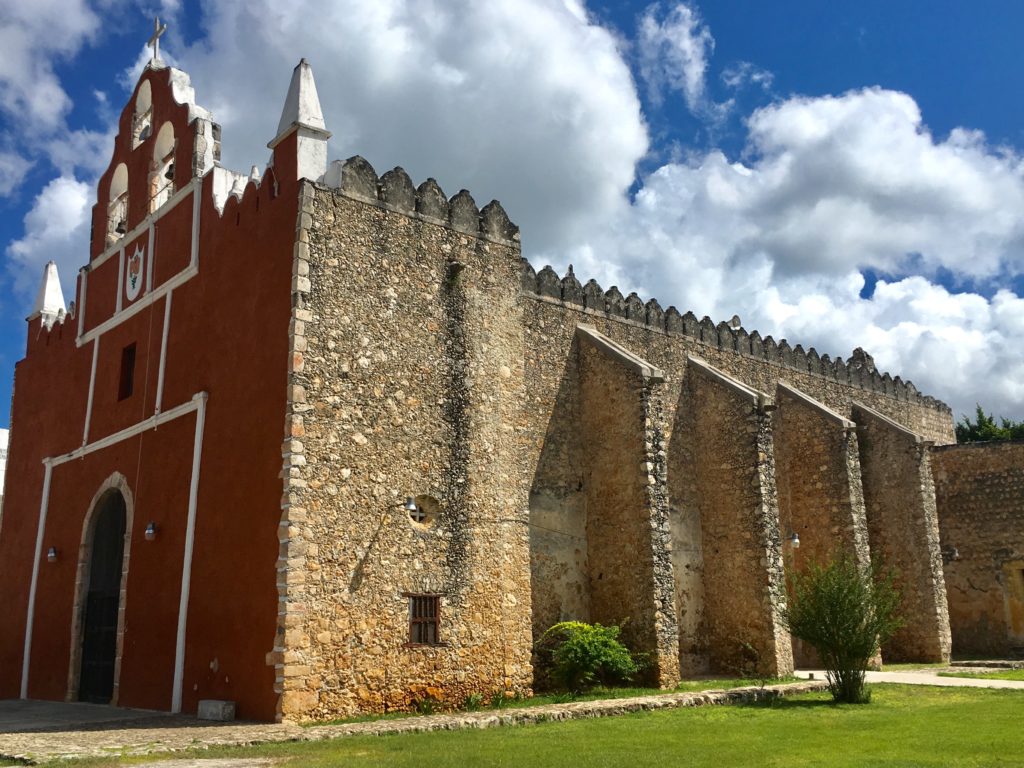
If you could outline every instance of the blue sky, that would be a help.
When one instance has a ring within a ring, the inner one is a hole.
[[[14,362],[24,353],[24,322],[44,263],[55,258],[70,302],[76,269],[87,260],[88,210],[111,149],[111,130],[139,71],[156,11],[169,21],[165,56],[191,74],[197,98],[224,127],[224,163],[237,171],[264,165],[292,66],[305,55],[314,68],[332,140],[331,158],[363,154],[381,171],[402,164],[416,182],[434,175],[449,194],[468,187],[481,205],[496,196],[523,230],[524,253],[537,265],[574,266],[578,275],[719,319],[738,313],[748,327],[844,357],[861,345],[886,369],[951,404],[958,415],[979,402],[996,413],[1024,419],[1024,152],[1024,102],[1019,98],[1024,5],[1012,2],[742,2],[582,3],[577,0],[446,0],[351,2],[235,0],[208,3],[118,0],[7,0],[0,10],[0,303],[0,405],[9,402]]]

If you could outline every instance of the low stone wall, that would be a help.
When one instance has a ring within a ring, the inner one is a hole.
[[[1024,441],[968,444],[933,448],[931,456],[939,518],[954,653],[960,655],[1024,655]]]

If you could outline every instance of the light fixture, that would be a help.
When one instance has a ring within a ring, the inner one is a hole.
[[[402,505],[403,509],[411,514],[417,511],[417,506],[413,497],[408,495],[406,499]]]
[[[157,536],[158,529],[154,521],[150,521],[146,527],[144,533],[146,541],[153,541]]]
[[[53,563],[57,561],[58,557],[58,552],[56,547],[50,546],[47,552],[47,560],[49,563]]]
[[[800,547],[800,539],[798,534],[794,530],[788,538],[788,541],[794,550]]]
[[[948,563],[960,560],[961,558],[958,548],[952,545],[944,545],[941,551],[943,562],[948,564]]]

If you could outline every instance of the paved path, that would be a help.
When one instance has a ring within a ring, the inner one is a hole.
[[[954,667],[952,668],[924,668],[919,670],[868,672],[865,679],[870,683],[894,683],[956,687],[1012,689],[1024,690],[1024,681],[1016,681],[993,679],[983,679],[939,676],[938,672],[993,672],[992,668],[981,669]],[[801,670],[794,673],[798,677],[808,679],[812,673],[818,681],[826,678],[823,670]]]
[[[148,717],[138,717],[133,710],[128,719],[100,721],[95,713],[88,713],[88,720],[69,726],[82,705],[53,702],[18,702],[35,706],[42,715],[45,730],[0,733],[0,756],[39,763],[63,759],[105,756],[127,756],[201,749],[209,747],[291,741],[314,741],[350,736],[481,728],[608,716],[659,709],[727,704],[823,689],[824,681],[815,681],[772,686],[692,693],[671,693],[648,696],[470,712],[462,712],[357,723],[305,727],[288,724],[215,723],[187,717],[147,713]],[[191,762],[168,762],[168,767],[183,768]],[[107,707],[111,714],[125,711]],[[0,706],[0,723],[4,717]]]

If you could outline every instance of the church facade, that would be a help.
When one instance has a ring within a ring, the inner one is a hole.
[[[361,157],[328,164],[326,129],[309,64],[296,66],[267,169],[238,175],[219,166],[220,128],[196,102],[187,75],[153,60],[122,114],[110,166],[98,183],[88,264],[79,272],[75,303],[65,309],[54,267],[48,268],[28,328],[26,355],[16,369],[8,475],[14,477],[0,516],[0,598],[10,610],[0,638],[0,697],[82,700],[193,713],[202,699],[233,700],[244,719],[309,719],[410,708],[425,698],[456,706],[472,694],[527,693],[533,683],[532,643],[548,626],[565,618],[623,624],[626,642],[648,656],[647,681],[669,687],[685,675],[709,672],[783,674],[812,659],[781,626],[786,569],[848,551],[865,564],[874,552],[900,569],[907,625],[882,652],[888,660],[947,661],[958,630],[950,624],[932,452],[955,439],[949,408],[885,373],[860,349],[847,362],[621,293],[533,267],[521,258],[518,230],[496,201],[480,208],[465,189],[449,199],[431,178],[416,187],[400,167],[379,176]],[[1019,540],[1002,560],[1024,557]]]

